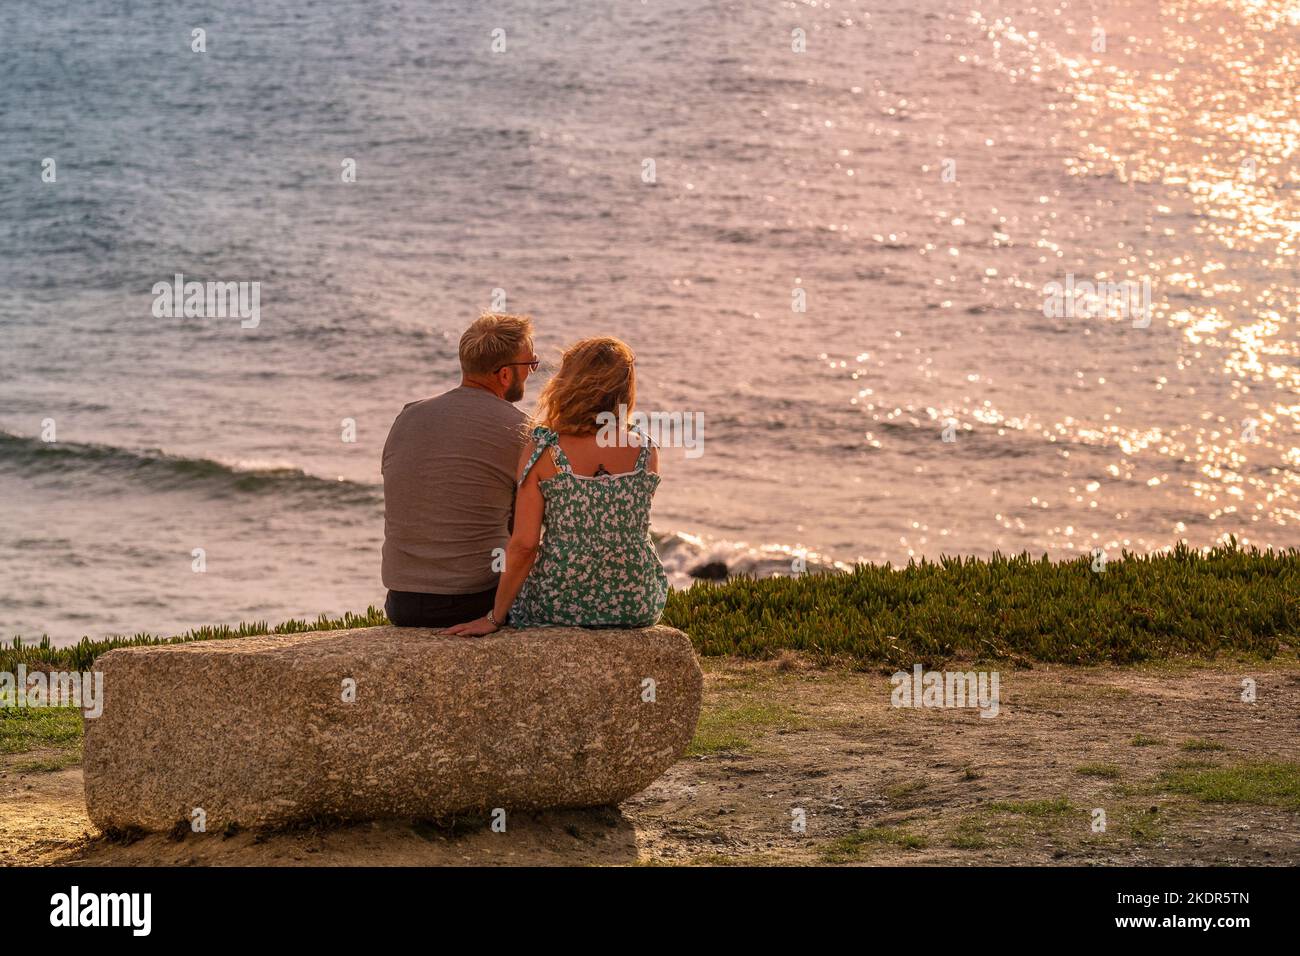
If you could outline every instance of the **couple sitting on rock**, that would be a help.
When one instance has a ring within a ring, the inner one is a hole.
[[[665,605],[668,581],[649,533],[651,499],[659,483],[657,451],[645,435],[632,429],[611,442],[601,424],[624,408],[623,422],[635,407],[634,353],[617,338],[586,338],[565,351],[559,369],[542,390],[532,421],[513,405],[523,398],[526,379],[541,364],[533,350],[531,320],[520,315],[484,314],[460,339],[461,385],[441,395],[406,405],[393,424],[383,451],[385,523],[382,569],[388,619],[400,626],[447,628],[450,634],[481,636],[507,626],[643,627],[656,623]]]

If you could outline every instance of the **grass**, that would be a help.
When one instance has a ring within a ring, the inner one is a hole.
[[[997,802],[989,804],[987,808],[990,813],[1006,813],[1039,818],[1047,818],[1077,812],[1065,797],[1060,798],[1018,802]]]
[[[28,669],[79,671],[89,671],[97,657],[110,650],[122,647],[185,643],[196,641],[228,639],[269,634],[286,634],[313,631],[377,626],[389,623],[383,612],[371,605],[364,614],[348,613],[335,619],[322,614],[316,621],[292,620],[272,627],[263,622],[243,623],[233,626],[200,627],[179,636],[161,637],[143,633],[128,637],[123,636],[94,640],[84,636],[79,643],[63,648],[51,648],[48,636],[34,644],[25,642],[21,637],[14,637],[9,647],[0,647],[0,672],[16,673],[19,663],[25,664]]]
[[[957,849],[984,849],[990,847],[1022,846],[1034,841],[1040,842],[1050,836],[1055,840],[1069,824],[1069,818],[1082,812],[1064,797],[1024,801],[1001,801],[988,803],[960,819],[947,835],[947,845]]]
[[[19,762],[13,765],[12,769],[20,773],[46,773],[60,771],[76,765],[81,761],[81,748],[72,748],[55,756]]]
[[[1165,839],[1170,836],[1169,812],[1162,812],[1157,808],[1151,807],[1146,809],[1126,810],[1118,814],[1121,832],[1126,831],[1130,840],[1138,844],[1151,844]]]
[[[706,706],[701,712],[695,735],[687,751],[687,756],[700,756],[726,752],[737,752],[750,748],[755,737],[774,729],[796,730],[804,724],[803,719],[789,706],[758,700],[745,700],[713,707]]]
[[[1036,688],[1028,695],[1031,702],[1035,704],[1051,704],[1101,698],[1114,698],[1131,696],[1132,692],[1129,688],[1106,684],[1063,684]]]
[[[671,591],[662,622],[688,632],[700,654],[769,658],[794,650],[827,661],[850,661],[865,668],[909,668],[916,663],[932,667],[953,659],[1078,664],[1134,664],[1188,655],[1207,660],[1226,653],[1265,660],[1294,647],[1300,631],[1300,549],[1262,552],[1231,543],[1203,553],[1183,546],[1159,555],[1124,555],[1107,563],[1105,572],[1093,572],[1089,556],[1062,563],[1023,555],[912,561],[906,566],[858,565],[852,572],[763,579],[742,578]],[[80,642],[68,648],[50,648],[48,638],[33,644],[18,638],[0,650],[0,671],[14,671],[19,662],[65,670],[88,670],[98,654],[120,647],[387,624],[383,612],[371,606],[364,614],[290,621],[272,628],[263,622],[196,629],[174,638],[144,634]]]
[[[1162,786],[1170,792],[1187,795],[1205,803],[1244,804],[1279,807],[1291,810],[1300,810],[1300,763],[1257,761],[1235,765],[1193,768],[1183,767],[1166,771],[1161,777]]]
[[[72,707],[29,708],[0,707],[0,753],[21,753],[40,748],[79,748],[82,736],[83,718],[79,709]]]
[[[1100,833],[1092,830],[1092,815],[1084,809],[1073,806],[1063,798],[1052,800],[989,804],[977,812],[959,818],[947,832],[946,844],[954,849],[975,850],[1023,845],[1048,839],[1075,852],[1090,841],[1128,842],[1147,846],[1159,843],[1169,837],[1171,821],[1167,809],[1151,807],[1149,799],[1138,806],[1118,806],[1108,813],[1107,829]],[[1077,814],[1082,815],[1073,823],[1070,818]]]
[[[1222,765],[1213,760],[1190,758],[1180,758],[1172,761],[1169,765],[1169,769],[1196,770],[1217,767]]]
[[[949,835],[948,840],[948,845],[955,849],[974,850],[983,849],[989,847],[989,841],[984,821],[977,817],[972,816],[960,819]]]
[[[823,860],[829,863],[845,863],[860,859],[864,850],[870,847],[882,845],[891,845],[907,849],[924,849],[928,844],[923,837],[896,828],[882,827],[873,827],[865,829],[860,829],[833,840],[822,846],[820,853]]]
[[[1226,746],[1220,743],[1196,738],[1191,738],[1184,741],[1179,744],[1179,749],[1184,751],[1195,752],[1200,752],[1223,751],[1227,749]]]
[[[1163,739],[1140,733],[1134,736],[1130,742],[1133,747],[1159,746],[1164,746],[1165,742]]]
[[[885,788],[885,797],[894,802],[906,802],[909,798],[918,794],[928,786],[928,781],[921,779],[916,779]]]
[[[1119,767],[1110,764],[1098,763],[1092,763],[1090,764],[1082,764],[1075,768],[1075,773],[1084,776],[1098,777],[1109,779],[1116,779],[1120,777],[1121,771]]]
[[[820,657],[898,668],[970,659],[1073,664],[1132,664],[1182,655],[1211,658],[1228,652],[1267,659],[1292,646],[1300,632],[1300,549],[1262,552],[1231,543],[1204,553],[1183,547],[1158,555],[1123,555],[1097,574],[1086,557],[1067,562],[995,555],[992,559],[954,558],[909,563],[906,567],[860,565],[848,573],[703,584],[671,594],[664,622],[688,632],[701,653],[767,657],[787,648]]]
[[[785,865],[781,858],[762,852],[745,855],[729,855],[717,853],[704,854],[691,858],[686,865],[702,867],[748,867]]]

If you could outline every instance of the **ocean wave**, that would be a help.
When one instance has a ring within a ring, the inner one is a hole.
[[[88,484],[107,481],[128,482],[147,491],[191,491],[212,498],[267,495],[289,497],[321,505],[358,505],[376,508],[382,505],[382,486],[344,480],[333,480],[307,473],[289,462],[263,459],[219,460],[172,455],[159,449],[136,450],[96,443],[44,442],[38,438],[13,434],[0,429],[0,472],[36,479],[67,479]],[[721,580],[742,575],[760,578],[814,571],[844,571],[848,566],[801,547],[777,544],[751,545],[747,543],[710,539],[685,532],[654,530],[652,534],[669,579],[675,587],[686,588],[698,580]],[[25,548],[38,542],[22,541]]]
[[[287,463],[255,461],[227,462],[169,454],[159,449],[135,450],[93,443],[49,442],[0,430],[0,470],[25,477],[70,477],[76,479],[124,479],[151,490],[194,490],[214,498],[244,495],[295,495],[343,505],[377,505],[383,501],[379,486],[339,479],[335,480],[313,475]]]

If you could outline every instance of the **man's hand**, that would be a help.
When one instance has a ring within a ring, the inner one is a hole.
[[[490,621],[485,616],[478,619],[447,628],[443,633],[450,635],[463,636],[484,636],[498,631],[499,627]]]

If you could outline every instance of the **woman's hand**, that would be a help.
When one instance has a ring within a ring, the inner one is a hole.
[[[443,633],[450,635],[474,637],[472,636],[484,636],[499,631],[499,627],[485,616],[478,619],[449,627]]]

